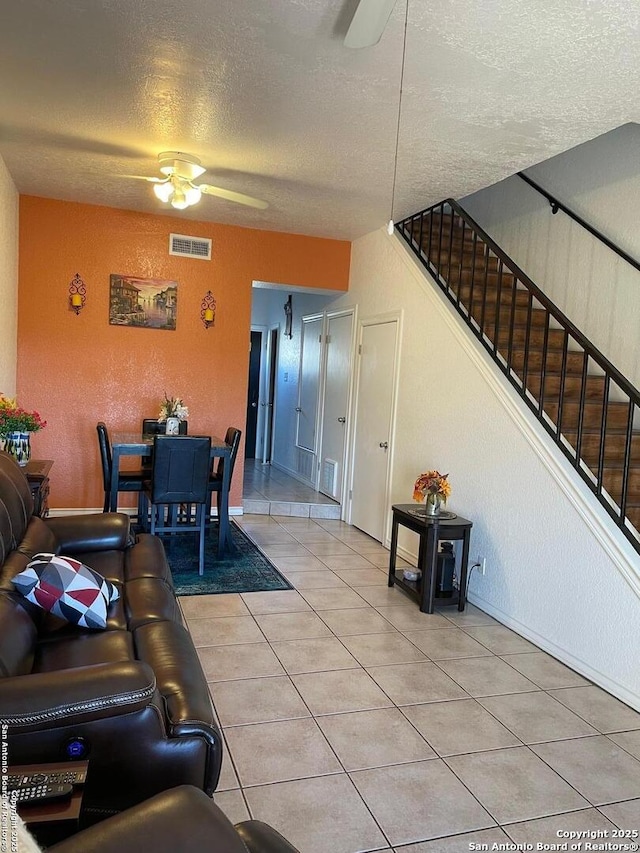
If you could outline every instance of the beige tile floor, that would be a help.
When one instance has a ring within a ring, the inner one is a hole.
[[[598,840],[616,842],[613,831],[640,829],[640,715],[471,605],[462,613],[445,607],[429,617],[399,590],[386,587],[387,551],[364,534],[338,521],[247,515],[237,520],[296,587],[290,591],[181,598],[181,604],[204,667],[226,743],[222,776],[214,799],[234,822],[251,816],[271,823],[304,853],[430,853],[468,851],[471,844],[560,843],[557,832],[599,830],[609,834]]]

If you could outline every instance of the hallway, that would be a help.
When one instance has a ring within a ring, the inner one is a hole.
[[[312,489],[288,474],[268,464],[264,464],[254,459],[245,459],[243,486],[243,506],[245,514],[275,515],[307,518],[340,519],[340,505],[332,499],[317,491]]]

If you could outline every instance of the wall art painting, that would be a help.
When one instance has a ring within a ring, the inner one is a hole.
[[[159,279],[145,279],[132,276],[110,274],[110,285],[109,323],[115,325],[131,326],[158,329],[175,330],[176,326],[178,282]]]

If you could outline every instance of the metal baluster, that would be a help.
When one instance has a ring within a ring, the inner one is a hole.
[[[458,288],[456,296],[456,302],[458,309],[460,309],[463,274],[463,252],[461,252],[458,266],[459,270]],[[465,222],[463,218],[462,222],[461,237],[462,245],[464,245],[465,229]]]
[[[438,248],[439,268],[439,272],[442,278],[442,269],[444,265],[442,262],[442,241],[443,235],[444,213],[444,204],[440,204],[440,222],[439,229]]]
[[[526,389],[528,377],[529,347],[530,341],[531,321],[532,299],[532,295],[530,290],[528,290],[527,318],[525,330],[524,355],[523,366],[523,383],[522,392]],[[515,284],[517,285],[518,280],[516,277]]]
[[[517,295],[517,280],[513,274],[509,271],[513,278],[512,287],[511,311],[509,325],[508,354],[508,364],[512,364],[514,330]],[[525,360],[524,359],[524,349],[523,352],[523,359],[522,368],[524,377]]]
[[[588,376],[588,369],[589,357],[587,352],[583,349],[583,363],[581,377],[581,388],[576,439],[576,464],[579,468],[582,455],[581,451],[583,432]]]
[[[485,250],[483,255],[484,263],[484,285],[482,299],[480,322],[481,334],[484,341],[485,318],[486,314],[487,287],[488,273],[490,254],[489,246],[485,243],[483,243]],[[475,244],[474,246],[474,276],[475,274]]]
[[[568,354],[568,331],[564,329],[562,362],[561,367],[559,397],[557,428],[557,435],[558,441],[562,431],[562,422],[564,414],[564,394],[566,374]]]
[[[601,496],[602,492],[602,485],[605,454],[606,434],[606,425],[608,410],[608,404],[610,384],[610,376],[607,372],[605,376],[603,395],[603,404],[601,420],[601,426],[600,443],[598,464],[597,485],[597,494]]]
[[[448,281],[448,285],[447,289],[449,292],[452,288],[452,282],[451,278],[452,274],[452,262],[453,240],[453,233],[455,214],[452,208],[451,214],[449,239],[448,260],[447,258],[448,271],[447,275]],[[460,287],[460,282],[458,282],[458,290]]]
[[[470,290],[469,294],[468,305],[473,306],[475,280],[476,264],[477,239],[477,235],[474,230],[472,235],[471,254]],[[465,255],[465,250],[464,235],[463,236],[461,251],[461,255],[463,259]],[[481,324],[480,329],[480,334],[481,340],[483,335],[483,329]]]
[[[543,344],[541,368],[540,371],[540,386],[538,398],[538,411],[541,417],[543,412],[546,378],[546,370],[548,351],[549,329],[550,315],[548,309],[545,312],[545,324]]]
[[[498,350],[498,343],[501,324],[501,317],[500,319],[502,305],[501,301],[503,265],[502,259],[498,259],[497,278],[496,314],[495,316],[494,327],[493,352],[496,354]],[[485,272],[485,293],[488,285],[488,263]]]
[[[620,512],[620,524],[623,525],[626,514],[627,495],[629,480],[629,473],[633,431],[633,424],[635,409],[633,401],[629,398],[629,409],[627,421],[627,426],[625,442],[625,448],[621,489]]]

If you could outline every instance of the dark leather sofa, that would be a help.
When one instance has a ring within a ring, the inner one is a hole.
[[[180,613],[162,543],[148,534],[131,537],[128,517],[118,512],[42,519],[33,515],[32,497],[23,471],[7,454],[0,452],[0,724],[7,726],[10,765],[58,762],[84,752],[90,763],[83,803],[88,817],[98,819],[123,810],[175,785],[192,785],[211,795],[218,781],[222,755],[222,742],[202,668]],[[38,551],[75,557],[117,585],[121,598],[110,607],[106,631],[93,631],[70,625],[32,605],[15,590],[12,580]]]
[[[278,833],[264,822],[253,820],[243,821],[234,827],[215,804],[200,791],[188,786],[182,786],[162,793],[148,801],[79,833],[49,849],[50,853],[126,853],[143,849],[159,853],[299,853]]]

